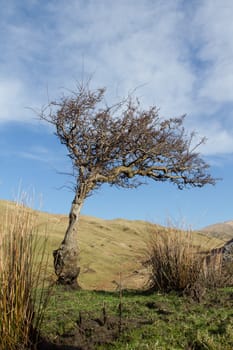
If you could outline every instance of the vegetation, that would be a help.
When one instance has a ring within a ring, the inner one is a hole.
[[[150,272],[149,277],[149,289],[165,292],[173,291],[191,293],[198,299],[202,296],[206,288],[221,287],[228,284],[230,280],[230,270],[223,267],[221,253],[217,252],[213,253],[208,252],[205,247],[196,244],[194,238],[194,234],[191,230],[186,231],[170,227],[165,229],[154,228],[149,241],[147,250],[148,258],[146,262]]]
[[[121,271],[123,288],[137,289],[141,289],[148,278],[148,269],[140,263],[145,260],[145,252],[147,249],[147,243],[150,239],[151,233],[162,228],[161,226],[142,221],[134,221],[118,219],[112,220],[105,220],[93,217],[81,216],[79,221],[80,263],[82,267],[80,273],[80,284],[83,289],[95,289],[114,290],[117,285],[113,282],[118,280]],[[48,255],[48,273],[53,275],[53,260],[50,253],[59,243],[62,239],[64,231],[68,223],[68,218],[64,215],[57,215],[34,211],[35,219],[36,231],[41,240],[43,240],[44,232],[47,232],[46,243],[46,255]],[[193,232],[193,243],[197,246],[205,247],[206,250],[222,246],[225,242],[220,237],[216,238],[207,237],[201,233]],[[14,214],[15,204],[11,202],[4,201],[0,201],[0,220],[4,222],[7,211]]]
[[[44,287],[46,272],[44,269],[45,257],[45,240],[41,243],[35,233],[35,218],[31,210],[16,204],[13,207],[14,211],[9,211],[5,217],[5,221],[1,222],[0,235],[0,336],[0,348],[6,350],[15,350],[27,348],[32,344],[35,344],[40,334],[41,323],[42,323],[49,290]],[[39,259],[35,259],[39,253]]]
[[[233,319],[232,315],[233,299],[233,288],[209,290],[200,303],[187,296],[179,296],[175,293],[153,293],[149,294],[135,291],[122,291],[122,297],[120,302],[119,291],[112,292],[96,291],[68,291],[58,287],[53,290],[53,294],[47,309],[42,329],[48,340],[52,349],[52,344],[73,344],[76,349],[115,350],[179,350],[190,349],[229,350],[233,348]],[[119,305],[121,301],[121,315],[119,311]]]
[[[216,258],[205,264],[207,255],[195,243],[195,236],[189,232],[173,229],[161,229],[155,229],[148,248],[149,258],[145,263],[149,268],[149,289],[135,291],[123,290],[122,277],[121,272],[116,283],[116,292],[96,291],[91,291],[70,292],[61,288],[55,290],[46,314],[49,322],[45,324],[44,332],[50,340],[50,344],[73,344],[79,349],[130,349],[134,350],[149,349],[204,349],[219,350],[231,349],[233,345],[233,324],[232,317],[233,295],[233,288],[219,288],[227,281],[223,273],[221,264],[216,264]],[[56,310],[54,315],[54,305],[56,305]],[[62,315],[59,319],[56,315]],[[232,275],[232,270],[228,272]]]
[[[191,231],[185,231],[169,228],[165,230],[156,230],[151,236],[148,246],[148,259],[146,263],[150,269],[149,286],[151,289],[165,292],[174,291],[183,291],[197,283],[203,272],[203,263],[204,259],[203,255],[198,252],[199,247],[196,247],[193,242]]]
[[[116,286],[116,282],[119,278],[119,273],[122,273],[122,282],[123,288],[133,289],[142,288],[144,284],[148,279],[148,269],[141,263],[146,260],[145,253],[148,247],[147,241],[150,241],[151,232],[164,229],[161,226],[142,221],[134,221],[118,219],[112,220],[105,220],[93,217],[81,216],[79,221],[80,263],[82,267],[80,273],[80,284],[83,289],[115,290]],[[49,275],[53,276],[53,260],[50,253],[59,243],[62,239],[64,231],[68,223],[68,218],[64,215],[49,214],[44,212],[33,211],[36,226],[35,230],[40,240],[43,241],[44,233],[47,232],[46,243],[46,256],[48,256],[48,271]],[[205,247],[206,250],[222,246],[225,242],[220,237],[216,238],[207,237],[200,232],[193,232],[193,243],[197,246]],[[5,218],[7,214],[14,215],[15,207],[15,203],[4,201],[0,201],[0,221],[5,222]],[[36,260],[40,257],[37,255]]]
[[[86,290],[70,290],[59,285],[49,288],[52,279],[49,273],[52,269],[52,258],[46,264],[49,270],[45,270],[42,261],[45,254],[44,233],[45,226],[49,232],[46,250],[49,252],[60,239],[67,220],[64,216],[52,215],[31,210],[13,203],[5,203],[0,201],[0,217],[7,217],[1,230],[1,271],[0,328],[0,348],[6,350],[27,350],[31,345],[38,350],[63,350],[67,349],[78,350],[129,349],[133,350],[150,349],[185,349],[189,350],[193,349],[230,350],[233,346],[233,316],[232,312],[233,302],[233,287],[219,288],[216,281],[210,285],[206,284],[205,292],[200,298],[194,293],[186,293],[187,289],[170,283],[168,289],[152,290],[148,291],[144,282],[151,276],[148,267],[139,266],[138,260],[145,261],[143,255],[148,246],[141,243],[143,238],[149,238],[153,232],[154,246],[162,241],[171,253],[165,256],[169,265],[174,266],[174,257],[177,257],[176,274],[187,270],[183,265],[186,261],[189,251],[194,258],[194,248],[201,246],[206,248],[221,246],[223,241],[215,239],[211,240],[200,234],[195,233],[191,234],[180,230],[168,229],[147,223],[118,220],[108,221],[82,216],[80,237],[82,244],[82,263],[81,280]],[[87,235],[98,235],[98,244],[93,257],[92,242]],[[95,277],[98,272],[98,267],[103,273]],[[162,252],[159,257],[165,262]],[[95,268],[99,261],[103,264]],[[214,273],[211,266],[209,273]],[[129,289],[130,285],[136,289]]]
[[[78,264],[78,255],[79,251],[77,243],[78,220],[81,209],[86,198],[105,183],[121,187],[132,188],[140,186],[147,178],[157,181],[169,181],[180,189],[188,187],[201,187],[207,184],[214,184],[215,181],[208,172],[209,167],[197,152],[197,148],[206,140],[202,139],[195,144],[194,133],[187,134],[183,125],[184,117],[174,118],[165,120],[159,117],[158,110],[155,106],[146,109],[142,109],[138,100],[135,101],[130,97],[112,106],[107,106],[104,99],[105,89],[90,90],[88,82],[85,86],[83,83],[77,86],[77,91],[71,92],[70,96],[63,96],[55,101],[50,102],[39,113],[39,117],[55,126],[57,136],[61,143],[65,145],[72,163],[72,170],[71,174],[74,178],[74,184],[73,189],[75,193],[69,216],[69,224],[59,248],[54,251],[54,264],[59,283],[77,287],[77,278],[80,272]]]

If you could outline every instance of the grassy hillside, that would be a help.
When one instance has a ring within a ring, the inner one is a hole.
[[[80,263],[81,267],[80,282],[81,286],[86,289],[111,290],[115,290],[121,276],[122,288],[141,288],[147,279],[147,273],[141,264],[145,256],[144,254],[151,234],[157,229],[161,229],[161,226],[142,221],[132,221],[120,219],[110,220],[104,220],[92,217],[82,216],[80,220],[79,242],[80,248]],[[52,251],[58,247],[64,235],[68,222],[68,218],[63,215],[54,215],[37,211],[33,211],[36,218],[38,233],[41,235],[47,234],[48,238],[47,251],[49,255],[49,263],[51,274],[53,271]],[[203,249],[207,249],[223,245],[224,240],[217,238],[211,238],[206,236],[201,233],[195,233],[194,238],[195,244],[203,246]],[[0,217],[3,224],[6,219],[6,215],[7,211],[14,212],[14,203],[6,201],[0,201]]]
[[[219,238],[226,240],[229,240],[233,238],[233,221],[226,221],[228,222],[221,223],[217,223],[206,227],[202,230],[204,234],[209,235],[207,236]]]

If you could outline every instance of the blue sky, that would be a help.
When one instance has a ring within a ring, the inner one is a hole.
[[[207,135],[208,141],[200,150],[206,161],[210,163],[212,175],[224,179],[215,186],[181,191],[171,185],[151,182],[135,190],[120,190],[105,186],[87,200],[81,213],[109,219],[114,218],[142,219],[165,224],[169,218],[176,223],[182,222],[194,228],[202,227],[212,223],[233,220],[232,206],[233,190],[232,182],[233,164],[233,4],[231,0],[193,0],[188,1],[174,0],[88,0],[50,0],[46,1],[32,0],[0,0],[0,160],[1,164],[0,181],[0,198],[14,200],[20,188],[34,196],[34,207],[53,213],[68,213],[73,195],[69,188],[72,179],[58,172],[69,172],[70,164],[64,148],[55,137],[51,128],[37,119],[35,114],[29,107],[36,109],[46,104],[48,100],[61,95],[62,88],[73,89],[77,80],[93,75],[92,87],[107,87],[107,99],[111,102],[117,100],[137,88],[135,93],[145,106],[156,105],[162,117],[172,117],[187,114],[185,127],[189,130],[196,130],[200,136]]]

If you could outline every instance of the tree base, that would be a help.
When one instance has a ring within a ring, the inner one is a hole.
[[[77,280],[76,278],[74,281],[70,281],[70,279],[66,280],[62,279],[58,277],[57,282],[56,280],[56,284],[64,287],[66,291],[67,290],[80,290],[82,289]]]
[[[54,263],[55,272],[58,277],[57,284],[61,285],[66,286],[73,289],[79,289],[81,288],[78,283],[77,280],[80,272],[80,268],[78,265],[78,254],[77,250],[73,249],[69,249],[64,245],[62,244],[60,248],[56,250],[53,251]]]

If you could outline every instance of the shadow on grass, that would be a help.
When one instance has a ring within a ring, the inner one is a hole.
[[[42,340],[37,346],[37,350],[86,350],[86,348],[77,346],[67,345],[51,343],[51,342],[44,340]]]
[[[119,292],[120,292],[125,296],[131,297],[136,296],[146,296],[151,295],[155,293],[155,290],[153,289],[142,290],[130,289],[122,289],[121,291],[117,289],[114,291],[96,290],[91,291],[97,295],[110,296],[115,297],[119,297]]]

